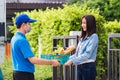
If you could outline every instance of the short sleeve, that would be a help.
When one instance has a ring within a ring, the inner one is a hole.
[[[22,40],[20,46],[20,50],[24,57],[25,58],[33,57],[34,55],[27,40]]]

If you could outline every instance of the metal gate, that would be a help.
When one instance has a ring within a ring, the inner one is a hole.
[[[69,66],[65,66],[61,65],[60,67],[53,67],[53,76],[52,80],[77,80],[76,70],[77,72],[76,68],[77,69],[75,65],[71,65],[69,68]],[[74,45],[77,46],[78,42],[78,36],[59,36],[57,37],[53,37],[53,51],[58,48],[57,45],[59,42],[59,41],[62,42],[62,46],[65,50],[68,46],[69,47],[71,40],[72,42],[72,46],[74,42]],[[71,55],[74,54],[74,50],[72,53],[71,51]]]
[[[115,33],[117,34],[109,34],[108,39],[108,80],[120,80],[120,33]]]

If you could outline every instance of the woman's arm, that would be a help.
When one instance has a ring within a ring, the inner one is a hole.
[[[69,60],[71,60],[73,64],[77,64],[83,62],[87,60],[91,57],[91,55],[96,57],[97,50],[98,44],[98,36],[95,34],[93,34],[89,40],[89,42],[85,48],[86,49],[81,49],[86,51],[83,51],[84,53],[77,57],[75,57],[71,59]],[[78,54],[79,54],[79,53],[78,52]]]

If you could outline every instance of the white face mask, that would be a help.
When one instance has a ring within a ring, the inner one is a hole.
[[[31,30],[31,26],[29,24],[27,31],[26,29],[26,33],[29,33]]]

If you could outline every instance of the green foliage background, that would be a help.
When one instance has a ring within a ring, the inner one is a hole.
[[[45,66],[43,65],[35,65],[35,71],[34,76],[35,74],[35,80],[52,80],[52,76],[51,78],[52,74],[52,66],[50,65]],[[4,80],[13,80],[13,76],[12,63],[10,59],[6,60],[5,60],[4,64],[0,64],[0,67],[2,71],[4,78]]]
[[[70,6],[64,5],[64,7],[62,10],[61,8],[55,9],[46,9],[45,11],[39,10],[35,10],[31,11],[23,12],[21,13],[26,13],[27,14],[32,18],[37,20],[37,22],[32,24],[32,29],[30,33],[28,35],[27,33],[27,38],[30,42],[31,47],[33,51],[37,56],[38,52],[38,36],[42,37],[41,38],[42,49],[42,53],[52,53],[52,37],[55,36],[68,36],[70,31],[79,31],[81,28],[80,18],[84,15],[87,14],[93,14],[95,16],[97,23],[97,31],[99,38],[99,43],[97,57],[97,62],[96,60],[97,66],[97,71],[98,75],[97,76],[97,80],[101,80],[100,77],[100,75],[106,73],[107,69],[107,39],[108,33],[115,32],[119,32],[118,30],[120,26],[120,25],[118,21],[112,22],[106,22],[103,16],[100,15],[100,13],[99,9],[90,9],[89,7],[85,6],[77,7],[79,6],[73,5],[68,5]],[[41,80],[50,76],[52,75],[45,75],[45,77],[37,76],[41,74],[37,74],[35,76],[40,78],[35,80]],[[10,31],[15,32],[15,24],[14,26],[10,26]],[[51,73],[51,68],[47,67],[49,68],[46,68],[49,72],[45,74]],[[16,16],[20,14],[22,14],[20,13],[16,13]],[[15,22],[15,18],[13,18],[13,23]],[[44,68],[41,68],[42,72]],[[116,25],[111,25],[114,24]],[[44,73],[43,71],[42,74]]]
[[[79,6],[86,5],[91,8],[96,9],[94,8],[99,8],[100,10],[100,15],[104,16],[106,20],[110,21],[114,21],[114,19],[120,20],[120,1],[118,0],[67,0],[68,5],[69,4],[72,4],[77,3]]]

